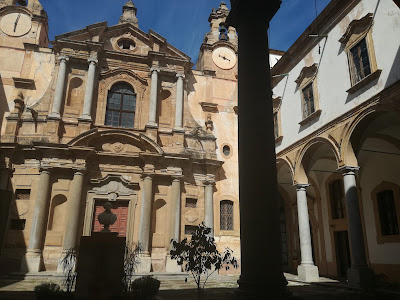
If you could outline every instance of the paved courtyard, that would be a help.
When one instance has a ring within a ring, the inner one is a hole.
[[[375,299],[376,298],[369,298],[365,295],[361,295],[355,291],[350,289],[344,284],[332,279],[322,278],[318,284],[310,284],[299,282],[297,276],[290,274],[285,274],[288,281],[288,289],[293,295],[303,299],[312,300],[316,299],[331,300],[347,300]],[[43,274],[37,274],[23,275],[13,274],[0,278],[0,299],[19,300],[29,300],[34,299],[33,291],[35,286],[43,282],[54,282],[60,284],[62,277],[56,273],[47,273]],[[161,282],[159,300],[171,300],[176,299],[183,300],[196,299],[196,284],[190,275],[186,274],[159,274],[155,275]],[[233,294],[238,285],[237,283],[238,275],[216,275],[211,277],[206,287],[205,299],[233,299]],[[380,296],[376,299],[400,299],[400,294],[394,294],[386,297]],[[267,290],[265,299],[269,299]]]

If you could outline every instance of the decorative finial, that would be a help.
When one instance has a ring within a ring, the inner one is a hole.
[[[135,26],[138,27],[138,20],[136,16],[137,12],[137,9],[132,1],[133,0],[128,0],[123,7],[123,14],[120,18],[119,23],[131,23]]]

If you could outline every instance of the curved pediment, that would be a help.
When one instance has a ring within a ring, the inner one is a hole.
[[[308,67],[303,67],[303,68],[300,73],[299,77],[295,80],[296,83],[301,86],[305,79],[307,81],[311,78],[316,74],[318,68],[318,64],[316,63],[314,63],[314,64]]]
[[[370,28],[371,24],[373,20],[373,15],[372,13],[368,13],[367,15],[360,19],[354,20],[350,22],[345,33],[339,40],[340,43],[347,44],[352,38],[353,35],[358,36],[363,33]]]
[[[121,78],[122,79],[126,79],[128,76],[133,78],[140,82],[142,84],[147,85],[147,80],[144,78],[140,76],[131,70],[127,69],[117,68],[119,69],[110,69],[106,71],[102,72],[100,74],[102,78],[112,77],[116,76]]]
[[[150,153],[154,153],[162,155],[164,153],[162,149],[159,145],[142,133],[138,134],[129,132],[121,129],[98,131],[97,129],[93,129],[78,136],[69,142],[67,146],[74,147],[89,147],[94,149],[99,152],[109,152],[119,154],[137,154],[145,152]]]

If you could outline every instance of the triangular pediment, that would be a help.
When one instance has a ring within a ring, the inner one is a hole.
[[[149,54],[160,55],[170,58],[174,58],[183,61],[190,62],[190,57],[183,52],[168,43],[166,39],[157,33],[151,30],[147,33],[130,23],[123,23],[108,27],[107,22],[103,22],[90,25],[83,29],[56,36],[55,43],[68,42],[89,43],[87,44],[97,43],[103,47],[107,51],[123,53],[129,55],[149,56]]]

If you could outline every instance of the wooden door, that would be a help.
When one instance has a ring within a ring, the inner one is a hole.
[[[115,202],[111,202],[112,206],[111,210],[117,217],[117,222],[113,225],[109,227],[112,232],[118,232],[118,237],[126,237],[128,218],[128,211],[129,201],[117,201]],[[96,200],[95,205],[93,220],[92,232],[99,232],[103,229],[103,225],[100,224],[98,220],[98,215],[104,212],[103,204],[107,201],[101,200]]]

